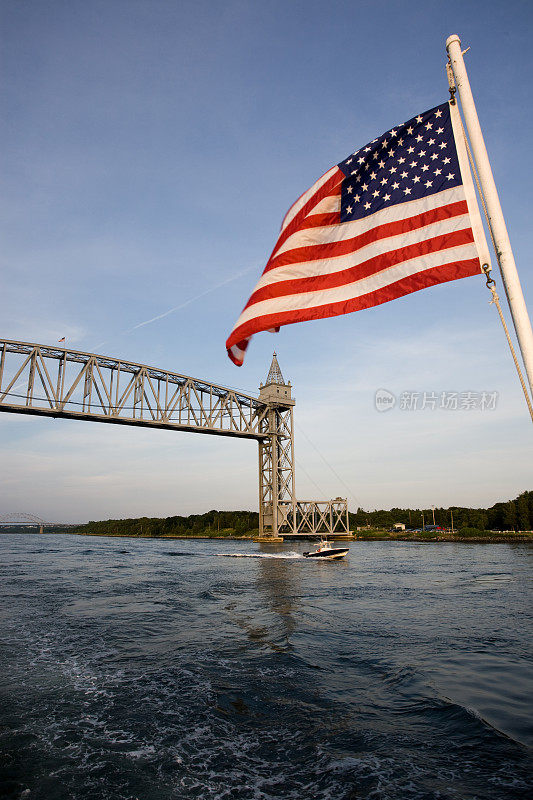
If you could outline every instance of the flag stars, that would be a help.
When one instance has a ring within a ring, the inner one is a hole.
[[[347,179],[343,187],[341,207],[344,221],[352,221],[398,203],[421,199],[444,188],[443,184],[457,185],[460,181],[453,137],[448,121],[448,109],[444,107],[435,112],[422,114],[408,122],[394,128],[353,153],[341,165]]]

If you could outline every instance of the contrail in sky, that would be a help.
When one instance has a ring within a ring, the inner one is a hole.
[[[165,317],[185,307],[221,287],[235,280],[256,268],[257,267],[251,267],[207,289],[201,293],[166,311],[152,318],[137,324],[124,332],[128,333],[152,323]]]
[[[232,282],[250,272],[259,268],[256,266],[252,266],[214,285],[197,295],[190,298],[178,305],[169,309],[162,313],[154,317],[139,323],[128,329],[122,331],[117,335],[123,335],[131,333],[136,330],[164,318],[173,313],[189,305],[216,290]],[[106,340],[94,345],[93,349],[99,348],[110,340]]]

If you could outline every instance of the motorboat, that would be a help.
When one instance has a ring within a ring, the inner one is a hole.
[[[304,552],[303,555],[306,558],[311,558],[323,560],[335,560],[343,558],[348,554],[350,548],[345,548],[333,547],[332,543],[324,539],[322,539],[319,544],[317,549],[314,551]]]

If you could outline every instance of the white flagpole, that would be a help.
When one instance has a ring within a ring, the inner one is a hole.
[[[529,382],[530,388],[533,395],[533,333],[516,266],[489,160],[477,114],[464,62],[460,39],[456,34],[447,38],[446,46],[459,96],[472,151],[484,197],[496,248],[496,254],[500,267],[513,322]]]

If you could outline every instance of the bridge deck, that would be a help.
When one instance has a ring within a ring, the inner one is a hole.
[[[11,340],[0,340],[0,411],[146,427],[170,429],[260,440],[266,437],[266,405],[257,398],[217,384],[145,365],[76,350]]]

